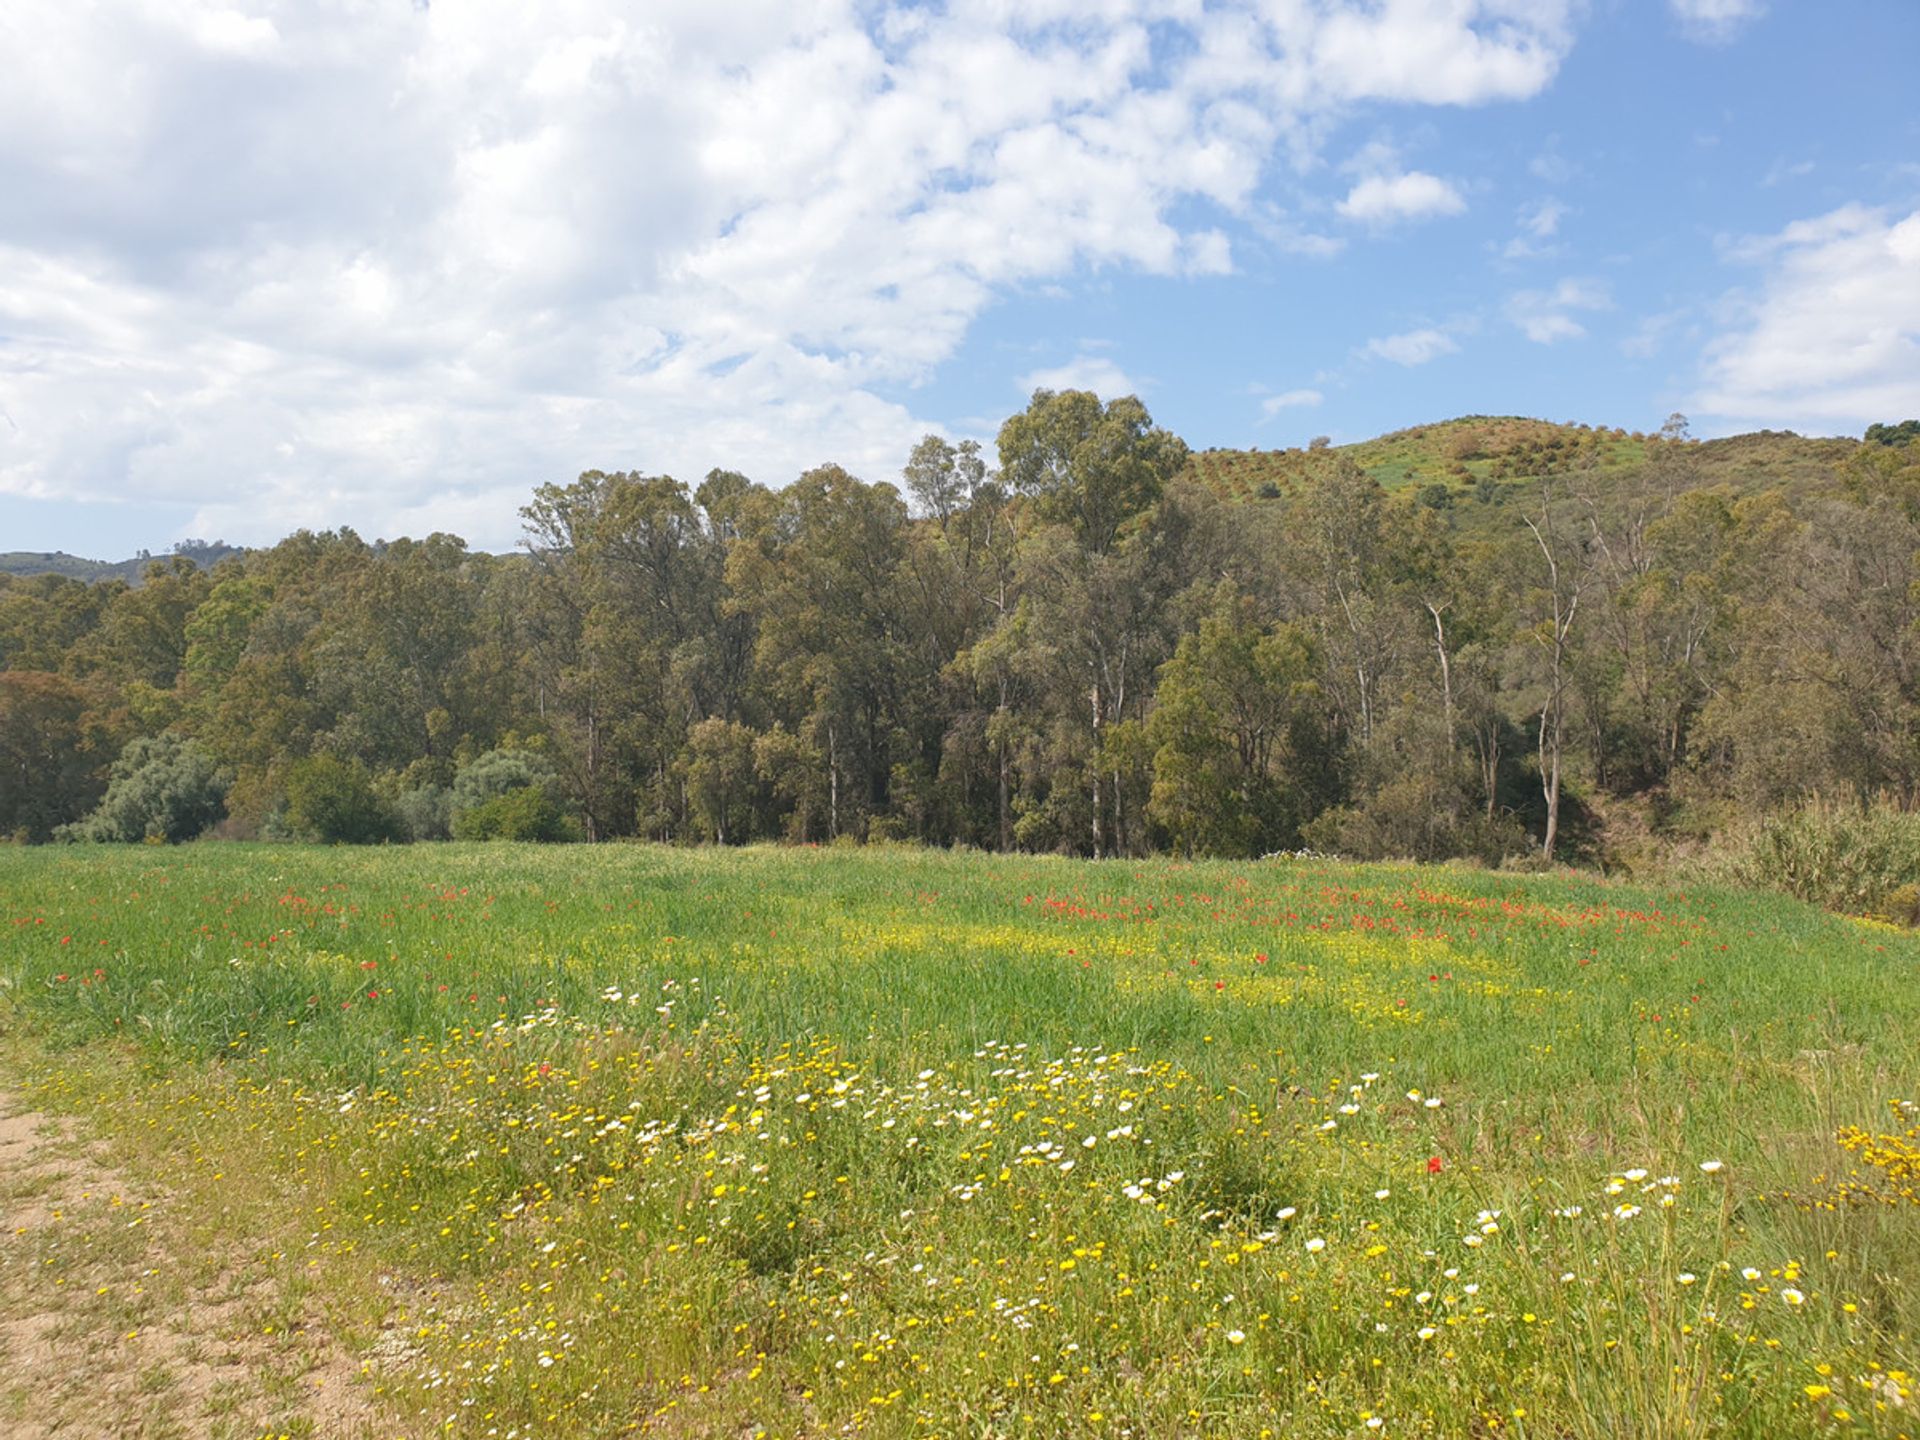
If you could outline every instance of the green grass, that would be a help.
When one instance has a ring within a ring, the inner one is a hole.
[[[81,1113],[262,1257],[308,1257],[312,1284],[266,1326],[330,1306],[415,1434],[1764,1436],[1912,1431],[1920,1219],[1900,1170],[1863,1164],[1835,1143],[1843,1127],[1904,1131],[1891,1106],[1920,1096],[1920,943],[1775,897],[1376,865],[1108,863],[918,852],[470,846],[374,850],[208,846],[0,851],[0,1026],[37,1102]]]

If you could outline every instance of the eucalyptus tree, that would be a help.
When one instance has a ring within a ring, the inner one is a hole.
[[[1048,672],[1047,699],[1057,720],[1077,709],[1087,718],[1084,743],[1056,760],[1083,770],[1088,802],[1085,819],[1094,857],[1125,846],[1125,813],[1116,786],[1103,800],[1103,731],[1145,700],[1146,679],[1161,658],[1148,641],[1159,623],[1152,547],[1142,539],[1143,523],[1172,479],[1187,463],[1187,446],[1174,435],[1154,425],[1144,405],[1131,395],[1103,403],[1091,392],[1039,390],[1025,410],[1003,424],[998,442],[1003,482],[1027,500],[1035,529],[1023,553],[1024,603],[1033,619],[1026,630],[1039,644],[1040,669]]]

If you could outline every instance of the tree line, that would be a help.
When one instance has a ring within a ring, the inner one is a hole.
[[[521,553],[488,556],[447,534],[369,544],[349,530],[299,534],[203,568],[187,555],[153,563],[141,584],[0,576],[0,833],[25,841],[300,835],[325,839],[644,837],[669,842],[897,840],[1109,856],[1166,853],[1248,856],[1307,848],[1362,857],[1578,858],[1620,838],[1700,835],[1808,794],[1915,797],[1920,788],[1920,456],[1912,425],[1882,427],[1816,483],[1771,483],[1764,472],[1704,484],[1691,445],[1672,427],[1629,466],[1574,462],[1524,482],[1383,489],[1340,450],[1315,448],[1287,490],[1231,501],[1197,480],[1186,446],[1134,399],[1042,390],[1000,429],[996,452],[927,436],[893,482],[868,483],[827,464],[776,490],[718,469],[693,488],[670,477],[596,471],[533,492]]]

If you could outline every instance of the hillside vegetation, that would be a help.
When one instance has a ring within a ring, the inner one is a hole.
[[[1544,478],[1592,474],[1613,478],[1634,474],[1658,457],[1684,462],[1691,486],[1727,485],[1742,491],[1776,487],[1797,490],[1831,487],[1837,469],[1858,445],[1851,439],[1806,438],[1790,432],[1760,432],[1704,442],[1520,417],[1470,416],[1401,430],[1350,445],[1314,449],[1250,450],[1211,449],[1195,452],[1191,465],[1196,477],[1227,499],[1272,499],[1294,493],[1308,482],[1325,455],[1346,457],[1388,491],[1443,486],[1450,502],[1502,503]]]
[[[142,585],[0,576],[0,829],[25,840],[179,840],[211,818],[222,834],[360,842],[448,838],[895,841],[1112,857],[1323,852],[1352,857],[1649,867],[1806,802],[1910,810],[1920,792],[1920,426],[1880,425],[1858,443],[1768,433],[1694,444],[1677,416],[1656,437],[1472,416],[1338,449],[1196,456],[1133,399],[1041,391],[1001,428],[995,455],[929,436],[905,458],[897,485],[823,465],[776,489],[719,469],[700,481],[604,470],[538,487],[523,510],[525,554],[477,555],[451,534],[370,543],[348,530],[300,534],[205,568],[190,554],[150,567]],[[1889,897],[1920,873],[1875,880]]]
[[[58,552],[0,551],[0,574],[24,578],[45,575],[59,576],[89,583],[117,581],[136,587],[144,582],[148,570],[156,563],[163,563],[147,552],[123,561],[100,561]],[[170,553],[187,559],[204,568],[210,568],[226,557],[242,555],[242,549],[219,542],[188,542],[177,544]]]

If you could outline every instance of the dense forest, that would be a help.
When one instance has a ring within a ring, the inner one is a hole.
[[[1657,435],[1476,416],[1343,448],[1193,453],[1133,399],[1041,391],[1000,429],[996,455],[928,436],[893,482],[869,483],[827,464],[776,490],[718,469],[700,481],[601,471],[538,488],[525,508],[523,553],[483,555],[449,534],[368,544],[351,531],[295,534],[268,549],[205,548],[150,563],[139,581],[0,574],[0,834],[19,840],[290,836],[337,840],[647,837],[665,841],[896,839],[1109,856],[1161,852],[1246,856],[1303,848],[1367,857],[1626,860],[1806,796],[1920,795],[1920,425],[1875,426],[1861,443],[1764,434],[1699,444],[1678,415]]]

